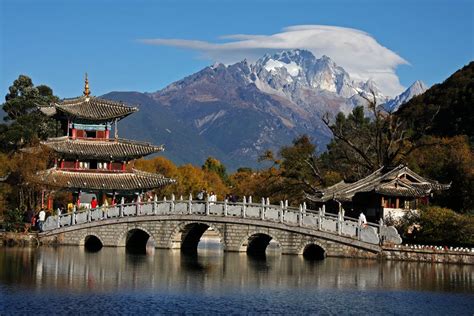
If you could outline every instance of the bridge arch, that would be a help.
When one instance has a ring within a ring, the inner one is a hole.
[[[271,241],[276,242],[281,249],[282,245],[274,235],[268,232],[268,230],[256,230],[251,232],[250,232],[241,240],[239,250],[241,252],[247,252],[247,254],[254,256],[265,256],[267,248]]]
[[[141,226],[137,226],[135,227],[127,227],[120,235],[117,242],[117,246],[125,247],[127,252],[138,254],[145,254],[146,252],[147,243],[149,242],[150,238],[154,241],[152,233],[145,228]]]
[[[311,241],[304,243],[300,248],[298,252],[299,255],[303,255],[304,258],[311,261],[316,260],[324,260],[327,254],[327,251],[325,246],[319,242],[312,240]]]
[[[84,247],[87,251],[92,252],[96,252],[100,250],[101,250],[104,245],[104,243],[102,239],[98,234],[88,232],[84,234],[83,234],[81,238],[80,237],[79,245]]]
[[[196,222],[185,222],[178,225],[172,232],[168,242],[169,248],[176,249],[181,249],[182,252],[190,253],[192,254],[197,252],[197,248],[200,240],[204,233],[209,229],[215,231],[219,238],[221,245],[225,248],[224,240],[223,235],[220,230],[216,225],[206,222]]]

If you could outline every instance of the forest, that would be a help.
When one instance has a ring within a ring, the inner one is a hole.
[[[415,222],[422,227],[417,241],[435,244],[451,244],[474,245],[474,162],[473,141],[474,61],[443,81],[406,103],[397,112],[391,113],[384,110],[371,95],[363,95],[367,107],[357,107],[348,115],[340,113],[335,117],[324,116],[322,120],[333,135],[333,139],[321,155],[309,136],[302,135],[277,152],[263,151],[259,159],[264,167],[257,169],[243,167],[232,173],[228,173],[225,166],[214,157],[210,157],[200,166],[188,164],[178,166],[164,157],[135,160],[129,167],[157,173],[176,179],[176,184],[159,189],[156,193],[160,196],[197,194],[203,188],[215,192],[220,200],[231,194],[238,197],[251,196],[256,200],[264,197],[275,203],[287,199],[291,205],[297,205],[303,202],[305,193],[312,193],[341,181],[352,182],[362,178],[381,167],[406,165],[419,174],[442,183],[451,183],[450,190],[434,193],[430,206],[423,209],[416,215],[411,214],[396,224],[402,231]],[[40,141],[53,136],[59,136],[60,131],[56,122],[40,114],[36,107],[58,100],[52,89],[44,85],[35,86],[28,76],[20,75],[10,87],[2,107],[5,114],[4,123],[0,124],[0,211],[0,220],[7,224],[21,221],[26,210],[39,208],[42,190],[31,181],[38,170],[46,169],[52,160],[52,153],[39,147]]]

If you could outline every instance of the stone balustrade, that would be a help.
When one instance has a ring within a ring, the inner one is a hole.
[[[188,216],[219,217],[225,222],[227,218],[251,219],[264,222],[266,224],[277,223],[292,227],[301,227],[351,238],[371,244],[378,244],[382,241],[394,244],[401,244],[401,239],[394,227],[385,227],[382,222],[378,224],[370,223],[366,225],[361,225],[356,218],[345,217],[343,211],[338,214],[330,214],[321,209],[317,211],[307,209],[305,203],[298,208],[288,206],[287,202],[276,205],[271,205],[268,199],[262,199],[261,203],[253,203],[251,197],[247,200],[244,196],[243,202],[234,202],[222,201],[216,202],[192,200],[191,196],[187,201],[181,198],[177,201],[173,195],[168,201],[165,197],[162,201],[155,200],[148,202],[142,202],[138,199],[135,203],[124,203],[123,198],[120,204],[112,206],[76,211],[58,216],[49,216],[43,226],[44,232],[50,232],[63,227],[80,225],[92,222],[103,221],[114,218],[148,216],[181,215],[183,220]]]

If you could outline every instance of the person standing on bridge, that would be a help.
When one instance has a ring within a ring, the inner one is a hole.
[[[91,209],[93,209],[97,208],[98,204],[96,199],[94,196],[91,201]]]
[[[363,212],[361,212],[359,218],[359,224],[361,227],[365,227],[367,226],[367,222],[366,217]]]
[[[216,202],[217,200],[217,196],[212,190],[211,192],[208,199],[209,202]],[[209,204],[213,204],[215,203],[211,203]]]
[[[38,215],[38,227],[40,232],[43,232],[43,225],[46,217],[46,213],[44,209],[41,209],[41,210]]]
[[[198,200],[203,201],[205,198],[207,193],[205,188],[203,188],[199,193],[198,191],[197,198]]]

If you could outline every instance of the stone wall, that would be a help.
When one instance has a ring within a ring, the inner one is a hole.
[[[451,251],[446,251],[444,250],[440,251],[421,249],[414,249],[384,248],[381,254],[381,258],[389,260],[412,261],[424,262],[443,263],[471,264],[474,264],[474,253],[461,252]]]

